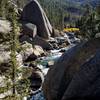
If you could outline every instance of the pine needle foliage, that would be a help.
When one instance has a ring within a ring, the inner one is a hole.
[[[28,79],[28,77],[26,78],[21,78],[19,81],[18,77],[20,73],[21,74],[27,72],[29,70],[30,73],[30,70],[28,69],[20,71],[19,70],[20,65],[19,67],[17,61],[17,59],[16,58],[18,50],[19,52],[20,46],[18,39],[18,34],[20,30],[19,29],[18,17],[16,11],[15,7],[8,1],[10,0],[1,0],[0,3],[0,7],[4,7],[0,10],[0,17],[1,15],[2,19],[9,20],[11,23],[12,30],[7,34],[6,35],[8,36],[3,36],[6,38],[3,38],[3,43],[9,42],[9,49],[11,53],[10,55],[11,57],[9,64],[9,69],[3,73],[0,73],[4,76],[5,76],[4,80],[5,86],[1,88],[0,86],[0,94],[9,91],[12,93],[1,100],[22,100],[24,96],[28,96],[29,92],[30,82]]]
[[[100,6],[97,6],[99,7],[95,7],[97,8],[91,12],[90,12],[86,15],[82,16],[81,19],[79,19],[76,23],[76,27],[79,27],[80,28],[80,32],[83,37],[88,39],[95,38],[96,34],[99,33],[100,33],[100,16],[99,9],[100,11]]]

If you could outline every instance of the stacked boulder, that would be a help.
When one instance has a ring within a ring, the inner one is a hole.
[[[50,35],[52,32],[52,27],[44,11],[41,6],[38,2],[37,0],[34,0],[32,1],[25,6],[24,8],[20,19],[23,25],[28,24],[26,23],[30,23],[36,25],[37,29],[37,35],[38,35],[43,38],[47,38],[46,39],[50,37],[52,35]]]
[[[19,39],[22,40],[26,37],[25,36],[26,34],[28,38],[29,36],[29,40],[31,37],[32,43],[33,44],[35,45],[35,44],[40,46],[44,49],[50,49],[51,47],[51,45],[45,40],[48,40],[49,39],[51,35],[53,30],[51,25],[44,11],[41,6],[37,0],[33,0],[27,4],[23,9],[21,16],[20,21],[22,24],[22,38]]]

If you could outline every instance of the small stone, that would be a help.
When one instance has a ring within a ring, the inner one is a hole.
[[[53,65],[54,65],[54,61],[49,61],[48,64],[49,67]]]

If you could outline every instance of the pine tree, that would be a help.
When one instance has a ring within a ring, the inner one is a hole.
[[[7,0],[0,0],[0,17],[5,18],[5,9]]]
[[[13,89],[13,95],[15,95],[15,89],[16,91],[15,87],[15,83],[16,79],[15,81],[16,77],[16,68],[18,67],[17,64],[16,58],[17,46],[17,31],[18,33],[17,28],[17,24],[16,19],[17,21],[16,17],[17,17],[13,6],[11,17],[12,17],[11,21],[12,19],[11,23],[12,21],[12,27],[11,40],[12,44],[11,45],[11,55],[12,69],[12,75]]]
[[[79,27],[81,32],[81,35],[86,38],[91,39],[91,38],[95,38],[95,35],[100,32],[99,28],[100,22],[100,21],[99,17],[100,19],[99,15],[100,16],[98,11],[96,8],[95,10],[91,11],[93,12],[85,13],[85,15],[81,17],[81,19],[76,22],[76,27]],[[89,10],[88,9],[88,11],[89,11]]]
[[[18,68],[20,68],[20,66],[18,66],[16,57],[17,55],[16,56],[18,49],[19,51],[19,46],[18,37],[19,27],[17,13],[15,12],[15,8],[13,4],[12,6],[11,2],[10,4],[8,0],[6,0],[6,3],[5,1],[3,2],[2,0],[2,2],[5,6],[5,2],[6,4],[7,6],[5,10],[4,11],[3,13],[1,10],[0,14],[1,13],[3,18],[4,16],[6,20],[7,19],[11,22],[12,30],[11,32],[7,34],[7,37],[4,37],[8,39],[3,40],[4,44],[6,42],[5,40],[7,40],[8,43],[9,41],[9,45],[10,49],[9,47],[11,54],[10,53],[11,59],[9,63],[9,70],[8,68],[6,72],[6,69],[4,73],[0,73],[1,74],[5,76],[6,77],[5,82],[6,86],[2,88],[0,88],[0,93],[2,93],[6,92],[10,90],[11,91],[12,89],[12,94],[4,98],[4,100],[22,100],[23,97],[27,95],[28,95],[29,91],[30,82],[29,81],[27,78],[23,78],[19,80],[18,81],[18,76],[20,72],[21,74],[26,72],[30,72],[32,70],[28,69],[25,70],[24,68],[21,72]],[[10,80],[10,82],[6,82],[9,80]],[[5,16],[2,15],[5,14]],[[7,16],[8,15],[10,16]]]

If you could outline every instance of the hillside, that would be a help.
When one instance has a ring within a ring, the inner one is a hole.
[[[100,1],[100,0],[64,0],[70,2],[71,3],[75,3],[76,5],[76,3],[81,5],[88,4],[89,4],[95,7],[97,4],[98,6],[98,4]]]
[[[48,17],[50,21],[54,27],[58,27],[57,28],[62,26],[62,24],[67,23],[72,23],[72,24],[76,21],[86,12],[87,8],[87,6],[86,8],[87,4],[92,7],[95,8],[96,5],[98,4],[99,0],[38,0],[42,6]],[[32,1],[30,0],[22,0],[18,1],[18,6],[22,8],[28,3],[26,2]],[[16,0],[14,0],[15,3]]]
[[[51,22],[51,23],[55,23],[55,20],[51,20],[56,17],[56,20],[60,21],[59,20],[59,18],[57,20],[57,16],[57,15],[62,17],[64,18],[64,22],[66,23],[70,23],[70,22],[72,23],[76,21],[78,19],[86,12],[88,4],[90,6],[88,7],[95,8],[96,5],[98,4],[99,0],[39,0],[41,4],[44,8],[47,13],[48,16]],[[63,12],[62,16],[58,14],[61,12]]]

